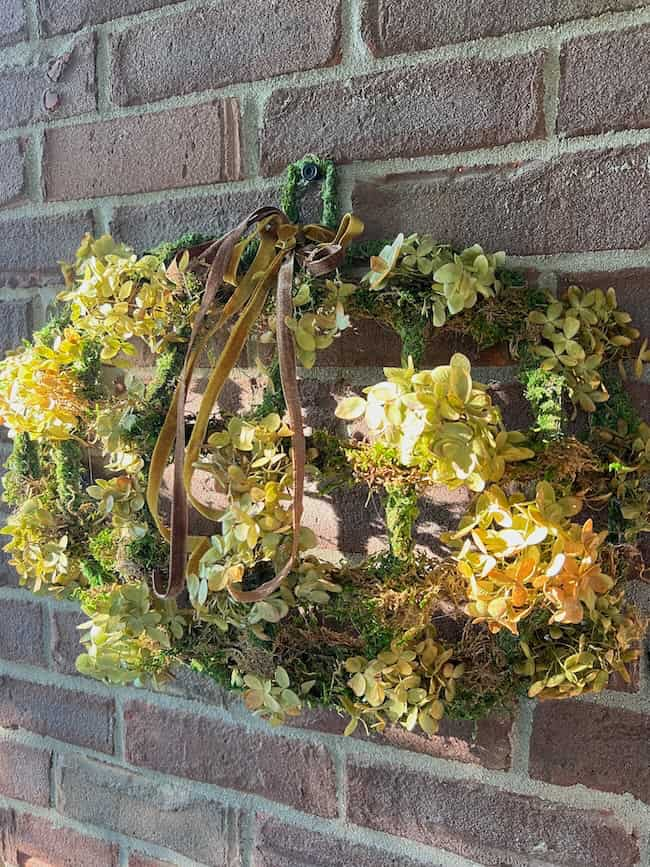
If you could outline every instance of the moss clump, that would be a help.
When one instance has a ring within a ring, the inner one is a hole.
[[[148,576],[156,569],[166,568],[169,558],[169,544],[153,531],[149,531],[146,535],[129,543],[126,548],[126,558],[141,568]]]
[[[609,394],[609,399],[605,402],[596,404],[596,411],[590,415],[591,428],[598,427],[616,429],[621,421],[625,423],[628,434],[634,435],[639,427],[641,420],[637,411],[624,384],[615,368],[607,367],[599,369],[601,378]]]
[[[118,554],[118,543],[113,528],[106,527],[89,539],[88,546],[90,553],[94,559],[106,572],[115,571]]]
[[[80,360],[74,367],[74,373],[79,383],[82,394],[88,400],[99,400],[102,396],[102,391],[100,383],[101,365],[101,342],[94,340],[84,340],[82,344],[82,356]]]
[[[51,347],[55,339],[71,322],[71,306],[66,304],[59,309],[43,327],[34,334],[34,338],[39,340],[46,345]]]
[[[557,438],[561,436],[566,427],[567,417],[565,406],[565,402],[567,395],[567,383],[562,373],[545,371],[539,365],[539,361],[526,349],[522,355],[522,360],[518,374],[519,381],[523,384],[525,396],[532,408],[535,418],[535,428],[545,438]]]
[[[92,557],[87,557],[79,561],[81,571],[89,586],[95,588],[107,584],[113,583],[115,579],[115,575],[109,572],[96,560]]]
[[[322,208],[319,222],[333,230],[337,228],[340,220],[336,184],[336,168],[332,159],[325,159],[313,154],[307,154],[301,159],[291,164],[287,168],[284,181],[280,195],[280,206],[291,222],[296,223],[301,223],[300,200],[309,183],[321,179],[320,193]],[[305,169],[315,167],[317,175],[312,178],[305,178]]]
[[[6,473],[3,478],[3,498],[6,503],[13,506],[18,506],[31,496],[34,483],[41,479],[42,473],[40,461],[38,444],[32,441],[28,434],[19,434],[15,438],[12,452],[5,465]]]
[[[60,508],[62,512],[77,512],[83,500],[82,468],[85,464],[85,457],[79,444],[74,440],[66,440],[52,446],[52,457],[54,465],[54,492]]]
[[[412,557],[414,548],[413,531],[414,524],[419,514],[418,498],[415,490],[392,485],[387,487],[385,503],[386,524],[391,552],[395,559],[403,563],[408,562]]]
[[[187,232],[174,241],[165,242],[151,249],[147,250],[145,254],[158,257],[165,265],[169,264],[178,252],[207,242],[213,239],[213,236],[194,232]]]
[[[254,410],[252,414],[254,419],[260,419],[271,413],[276,413],[283,417],[286,410],[286,404],[282,387],[278,360],[275,357],[268,370],[268,384],[265,389],[261,402]]]

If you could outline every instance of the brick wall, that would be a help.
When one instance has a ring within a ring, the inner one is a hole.
[[[355,208],[376,238],[403,229],[430,231],[442,240],[503,248],[543,286],[612,284],[643,328],[650,282],[650,5],[642,0],[436,0],[240,0],[236,3],[140,0],[0,0],[0,350],[9,349],[41,322],[58,285],[57,260],[71,255],[84,230],[110,231],[139,248],[190,229],[219,233],[239,214],[275,198],[282,166],[310,149],[334,155],[339,163],[343,206]],[[315,712],[292,728],[273,733],[208,681],[182,672],[164,693],[106,689],[73,673],[79,613],[72,606],[32,598],[17,588],[4,558],[0,570],[0,860],[22,867],[154,867],[160,865],[231,867],[460,867],[468,864],[611,867],[650,863],[650,680],[645,658],[632,687],[611,689],[596,700],[524,705],[514,718],[496,718],[479,723],[447,722],[433,740],[396,730],[376,739],[339,737],[343,723],[334,715]],[[400,350],[390,331],[371,324],[341,339],[302,384],[308,424],[324,424],[344,383],[367,384]],[[312,498],[306,511],[324,546],[354,552],[373,550],[382,542],[381,519],[359,497],[336,502]],[[511,422],[525,423],[525,410],[510,368],[493,355],[475,359]],[[434,545],[437,529],[462,511],[463,499],[443,492],[425,511],[420,540]],[[228,394],[234,406],[256,386],[244,373]],[[635,398],[648,418],[648,384],[634,385]],[[444,360],[450,346],[430,346],[428,361]]]

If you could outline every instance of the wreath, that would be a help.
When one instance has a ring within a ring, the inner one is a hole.
[[[184,663],[243,693],[247,708],[276,724],[315,704],[332,707],[349,716],[348,734],[361,722],[372,731],[396,723],[434,735],[443,716],[475,719],[512,704],[520,697],[559,698],[604,690],[613,672],[628,680],[646,624],[624,597],[626,580],[644,575],[636,538],[650,529],[650,428],[633,409],[621,380],[642,373],[650,354],[612,290],[571,288],[559,298],[527,285],[522,274],[506,266],[504,252],[486,253],[478,244],[461,251],[421,234],[399,235],[390,243],[362,242],[362,223],[349,213],[338,219],[333,162],[310,156],[289,167],[280,208],[262,208],[218,240],[192,235],[140,255],[108,236],[84,238],[73,263],[63,265],[65,287],[52,320],[0,364],[0,416],[14,443],[4,479],[4,500],[14,509],[3,533],[21,583],[35,592],[78,600],[88,619],[81,628],[80,673],[116,684],[162,682]],[[330,430],[304,430],[296,370],[317,365],[318,355],[360,316],[391,325],[403,342],[402,366],[385,369],[385,380],[340,400]],[[330,563],[316,555],[317,536],[301,522],[305,482],[323,494],[361,485],[384,506],[389,547],[361,562]],[[445,366],[422,370],[425,344],[445,331],[483,348],[508,346],[536,421],[528,432],[507,430],[486,386],[474,381],[468,357],[456,352]],[[474,497],[456,528],[440,535],[441,555],[413,544],[421,499],[439,486],[468,489]],[[255,347],[266,388],[257,406],[242,415],[217,412],[214,407],[246,343]],[[300,224],[300,196],[319,181],[323,208],[320,224]],[[187,402],[195,372],[208,367],[211,373],[196,413]]]

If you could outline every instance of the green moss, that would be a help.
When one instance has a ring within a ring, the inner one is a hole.
[[[87,557],[79,561],[81,571],[89,586],[95,588],[107,584],[113,583],[116,577],[109,572],[99,563],[92,557]]]
[[[301,223],[300,200],[307,187],[313,181],[304,181],[303,176],[303,169],[308,164],[316,165],[318,172],[318,177],[321,181],[320,192],[322,207],[320,218],[320,223],[334,230],[338,227],[340,220],[336,183],[336,168],[334,162],[330,159],[325,159],[313,154],[307,154],[301,159],[289,165],[286,170],[284,182],[280,194],[280,207],[292,223]]]
[[[146,253],[158,257],[165,265],[169,264],[178,252],[207,242],[213,240],[213,236],[194,232],[188,232],[181,235],[177,240],[162,243],[157,246],[146,251]]]
[[[40,339],[42,343],[51,347],[56,337],[61,334],[66,327],[70,325],[71,321],[71,308],[68,304],[62,306],[52,317],[39,331],[35,332],[34,337]]]
[[[3,485],[3,498],[6,503],[13,506],[17,506],[30,496],[30,489],[34,482],[40,479],[42,475],[38,444],[31,440],[29,434],[16,434],[12,452],[5,465],[6,471],[2,481]]]
[[[150,531],[144,536],[129,543],[126,549],[127,558],[142,568],[146,574],[150,574],[156,569],[161,569],[166,568],[169,558],[169,544],[154,531]]]
[[[54,467],[54,490],[59,506],[63,512],[76,512],[81,504],[83,497],[82,472],[85,465],[85,457],[79,444],[74,440],[66,440],[52,446],[52,456]]]
[[[72,367],[79,383],[83,396],[88,400],[95,401],[102,398],[102,390],[100,382],[101,368],[101,342],[94,340],[84,340],[82,344],[82,358]]]
[[[620,376],[616,367],[601,367],[599,371],[602,380],[609,394],[609,399],[605,402],[596,404],[596,411],[590,415],[591,427],[604,427],[616,430],[619,421],[623,421],[627,424],[628,433],[632,434],[636,432],[641,421],[640,417]]]
[[[519,381],[523,384],[525,396],[531,406],[535,419],[535,428],[546,438],[556,438],[561,436],[566,427],[567,419],[565,408],[565,402],[567,394],[567,383],[562,373],[545,371],[539,365],[539,360],[526,348],[522,353],[522,359],[518,374]]]
[[[427,321],[422,315],[421,311],[412,306],[404,306],[397,311],[393,319],[392,325],[400,337],[402,343],[401,350],[401,361],[404,366],[408,365],[408,361],[411,357],[415,367],[419,368],[423,360],[426,340],[425,338]]]
[[[88,543],[88,548],[95,561],[107,572],[115,570],[117,557],[117,540],[113,528],[107,527],[99,531],[96,535],[89,538]]]
[[[415,490],[391,485],[387,487],[385,505],[386,523],[391,553],[400,563],[408,562],[412,557],[414,548],[413,531],[414,524],[419,514],[418,498]]]

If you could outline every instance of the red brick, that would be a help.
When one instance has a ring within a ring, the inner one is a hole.
[[[269,816],[257,815],[252,867],[337,867],[426,867],[440,867],[440,862],[422,852],[422,860],[394,854],[374,847],[338,839],[331,834],[323,834],[285,823]]]
[[[118,867],[119,854],[117,845],[98,840],[79,833],[69,828],[54,824],[45,819],[25,813],[20,813],[10,810],[0,810],[0,853],[9,863],[24,867]]]
[[[193,713],[168,710],[139,701],[129,701],[125,709],[126,758],[132,764],[237,790],[261,795],[306,811],[329,817],[336,816],[335,772],[331,757],[324,747],[257,730],[253,731],[234,724]],[[182,750],[168,748],[173,743],[183,745]]]
[[[4,46],[14,44],[27,38],[27,29],[25,12],[23,4],[23,0],[4,0],[2,16],[0,19],[0,46]]]
[[[440,240],[462,247],[478,242],[488,250],[502,249],[513,255],[555,254],[561,252],[642,248],[650,241],[649,203],[650,199],[650,147],[644,146],[603,151],[588,151],[559,157],[547,163],[538,161],[508,166],[391,176],[356,183],[353,193],[353,209],[366,224],[367,236],[375,238],[393,237],[399,232],[428,232]]]
[[[629,793],[650,804],[650,753],[648,749],[650,738],[650,716],[622,709],[604,707],[590,702],[541,702],[536,708],[530,747],[530,773],[532,777],[563,786],[581,784],[593,789],[616,793]]]
[[[477,765],[493,770],[506,770],[510,767],[511,751],[510,737],[513,720],[509,717],[491,717],[478,721],[443,719],[438,736],[429,737],[419,732],[409,732],[399,726],[389,727],[383,734],[366,736],[360,725],[354,736],[365,740],[369,737],[373,742],[435,757]],[[324,732],[330,734],[342,735],[348,720],[340,716],[334,711],[323,709],[307,710],[290,722],[295,727]]]
[[[15,139],[0,143],[0,164],[2,168],[2,174],[0,178],[0,207],[15,206],[24,202],[26,198],[24,141]]]
[[[440,45],[517,32],[536,27],[550,25],[583,17],[587,18],[612,11],[622,11],[643,6],[647,0],[565,0],[561,2],[523,3],[519,0],[470,0],[460,3],[455,0],[439,0],[435,3],[424,4],[419,0],[364,0],[362,26],[364,37],[372,52],[378,56],[422,50]]]
[[[278,197],[276,188],[266,191],[256,190],[187,198],[178,198],[145,205],[128,205],[117,207],[113,213],[111,229],[114,235],[138,250],[143,250],[156,246],[162,242],[176,239],[188,232],[196,232],[218,237],[236,225],[248,214],[260,206],[276,204]]]
[[[0,70],[0,129],[24,126],[29,124],[72,116],[94,111],[96,106],[95,61],[95,41],[93,33],[77,37],[69,51],[70,55],[59,78],[55,81],[48,77],[48,71],[54,58],[44,55],[33,65],[26,67],[12,67]],[[53,108],[46,109],[44,103],[44,91],[48,91]]]
[[[180,0],[109,0],[73,0],[38,0],[41,28],[44,34],[49,35],[75,31],[90,24],[99,23],[148,10],[161,8],[182,1]]]
[[[33,331],[33,303],[31,299],[0,302],[0,356],[4,357],[6,352],[19,346],[25,338],[31,338]]]
[[[170,16],[116,34],[111,37],[113,101],[120,105],[142,104],[173,96],[211,89],[334,64],[340,59],[340,0],[284,0],[281,7],[266,11],[258,0],[240,0],[236,15],[230,15],[225,26],[222,16],[212,6]]]
[[[347,819],[353,823],[448,850],[486,865],[533,864],[541,857],[545,863],[578,867],[630,867],[637,862],[639,855],[637,842],[608,811],[582,810],[562,805],[554,805],[539,798],[512,793],[476,782],[436,778],[429,774],[388,766],[365,767],[350,760],[348,767]]]
[[[78,656],[82,651],[82,647],[79,642],[80,635],[77,626],[89,619],[79,610],[70,610],[54,608],[50,612],[50,631],[52,666],[55,670],[65,674],[78,674],[75,663]]]
[[[611,286],[616,289],[619,307],[629,313],[633,319],[633,323],[642,330],[643,336],[650,336],[650,331],[646,324],[648,312],[648,303],[650,299],[650,268],[631,268],[608,272],[587,272],[559,273],[558,278],[558,290],[562,291],[571,285],[577,285],[587,289],[598,288],[605,290]]]
[[[195,793],[186,785],[153,782],[137,772],[78,756],[59,756],[56,764],[55,805],[60,813],[83,824],[101,827],[165,847],[211,867],[239,867],[239,811]]]
[[[52,756],[51,750],[35,748],[3,738],[0,742],[0,793],[7,797],[25,801],[38,806],[49,807],[50,797],[50,767]]]
[[[73,257],[84,233],[93,229],[93,217],[90,211],[67,215],[13,219],[0,221],[0,286],[37,286],[46,283],[62,283],[59,260],[69,260]]]
[[[241,177],[239,130],[239,108],[236,100],[224,99],[197,106],[79,126],[51,129],[46,132],[44,150],[44,180],[48,200],[61,200],[152,191],[236,180]]]
[[[625,383],[625,387],[631,398],[632,402],[642,419],[646,419],[650,418],[650,385],[646,382],[635,380],[629,380]]]
[[[0,607],[2,614],[2,628],[0,632],[0,657],[13,661],[30,663],[36,665],[45,665],[46,661],[42,638],[43,624],[42,606],[38,600],[2,600]],[[0,304],[0,313],[3,308]]]
[[[130,855],[128,863],[129,867],[173,867],[170,861],[161,861],[157,859],[152,859],[136,853]]]
[[[570,136],[592,134],[610,130],[650,127],[650,26],[612,33],[599,34],[573,40],[563,47],[561,55],[561,79],[558,130]]]
[[[264,174],[277,174],[291,161],[312,150],[330,154],[340,163],[357,160],[417,156],[460,151],[538,138],[543,135],[543,75],[544,53],[498,60],[462,60],[384,72],[317,87],[276,90],[266,106],[261,143],[261,167]]]
[[[16,680],[9,677],[0,677],[0,726],[11,728],[22,728],[43,735],[106,753],[113,753],[113,722],[114,704],[112,699],[101,698],[85,693],[52,686]]]

